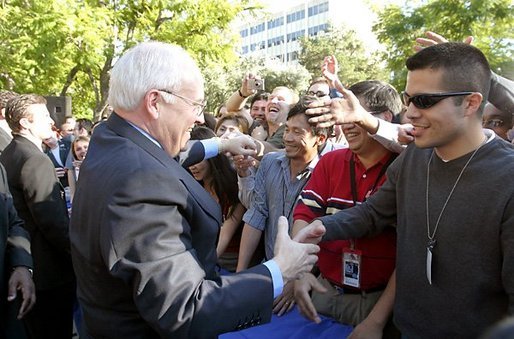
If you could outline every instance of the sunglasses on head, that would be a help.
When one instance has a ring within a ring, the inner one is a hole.
[[[457,92],[421,94],[411,96],[406,92],[402,92],[402,97],[404,105],[408,107],[412,103],[416,108],[421,109],[427,109],[435,105],[439,102],[448,97],[463,96],[469,95],[475,92],[471,92],[465,91],[467,92]]]

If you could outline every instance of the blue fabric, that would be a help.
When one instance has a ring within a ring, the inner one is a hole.
[[[217,138],[212,138],[210,139],[205,139],[200,141],[204,146],[205,151],[205,155],[204,159],[209,159],[214,157],[218,155],[219,147],[219,142]]]
[[[276,298],[282,293],[284,285],[282,274],[278,265],[274,260],[270,260],[263,263],[268,269],[270,272],[272,278],[274,291],[274,297],[273,295],[274,300]]]
[[[248,339],[277,338],[297,339],[316,338],[346,338],[352,331],[352,326],[346,326],[341,324],[330,318],[320,315],[321,319],[321,323],[317,324],[306,319],[299,314],[296,306],[292,311],[280,317],[273,315],[270,323],[263,325],[252,327],[248,329],[236,332],[227,333],[219,336],[218,339],[237,339],[244,338]]]

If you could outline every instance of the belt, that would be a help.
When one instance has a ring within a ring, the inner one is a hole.
[[[383,291],[385,288],[385,286],[367,289],[365,290],[358,289],[345,287],[340,286],[331,282],[327,280],[332,287],[340,294],[359,294],[363,295],[371,293]]]

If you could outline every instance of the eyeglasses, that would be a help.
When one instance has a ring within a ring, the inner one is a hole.
[[[439,102],[446,98],[450,97],[459,96],[464,96],[469,95],[475,92],[454,92],[442,93],[420,94],[412,96],[405,92],[402,92],[402,97],[404,105],[408,107],[412,103],[416,108],[421,109],[427,109],[435,105]]]
[[[159,91],[164,92],[168,94],[176,96],[195,108],[195,112],[197,116],[201,116],[204,112],[206,107],[206,100],[201,101],[203,102],[198,102],[196,101],[180,95],[168,90],[161,89],[157,91]]]
[[[500,127],[504,125],[504,121],[500,119],[492,119],[488,120],[484,120],[482,123],[482,126],[486,128],[495,128]]]
[[[330,95],[329,94],[322,91],[318,91],[316,92],[312,91],[308,91],[306,94],[310,96],[315,96],[319,98],[326,96]]]

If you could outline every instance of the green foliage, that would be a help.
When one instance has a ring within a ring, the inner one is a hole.
[[[383,56],[391,72],[391,83],[399,89],[404,89],[406,77],[405,60],[414,53],[413,47],[415,38],[424,36],[425,31],[434,31],[452,41],[462,41],[470,35],[475,37],[474,45],[482,50],[487,57],[494,71],[508,76],[507,72],[512,68],[512,62],[514,55],[514,6],[511,0],[432,0],[430,1],[415,2],[415,5],[402,7],[391,5],[379,12],[379,21],[373,28],[380,42],[386,46],[387,50]]]
[[[265,90],[271,92],[276,86],[286,86],[300,93],[304,92],[307,88],[310,77],[309,73],[302,65],[296,65],[288,66],[274,59],[269,59],[254,57],[247,57],[239,60],[231,64],[223,65],[211,64],[203,69],[203,73],[206,80],[205,90],[208,98],[208,110],[214,112],[217,107],[225,102],[236,89],[240,88],[242,79],[246,73],[256,74],[265,79]]]
[[[337,58],[339,65],[339,77],[344,84],[348,85],[359,81],[372,79],[379,80],[383,80],[387,78],[384,70],[384,66],[378,58],[377,54],[366,50],[364,43],[357,38],[355,31],[342,28],[334,28],[330,27],[328,32],[319,34],[314,37],[301,38],[300,43],[301,49],[299,55],[299,61],[310,73],[312,78],[321,76],[321,66],[325,56],[333,55]]]
[[[249,5],[249,0],[230,1],[226,0],[190,0],[174,1],[152,0],[140,1],[118,0],[114,1],[72,0],[16,0],[0,2],[0,88],[6,88],[20,92],[34,92],[45,95],[68,95],[72,97],[73,112],[76,116],[98,119],[105,108],[108,92],[109,72],[117,58],[127,49],[142,41],[156,40],[178,44],[188,50],[201,66],[232,63],[237,59],[232,47],[236,36],[228,30],[230,22]]]

